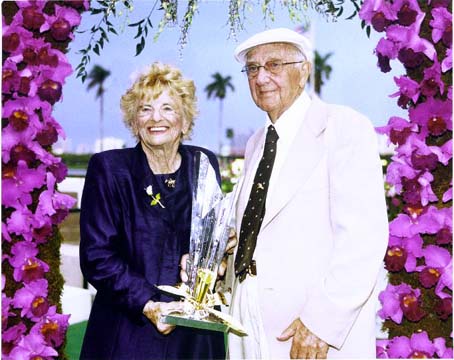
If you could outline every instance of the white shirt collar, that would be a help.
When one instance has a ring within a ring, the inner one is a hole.
[[[267,120],[265,126],[266,130],[270,124],[275,127],[276,131],[279,136],[279,142],[282,143],[284,142],[288,144],[292,142],[300,126],[311,103],[311,97],[304,91],[294,102],[277,120],[273,125],[267,114]]]

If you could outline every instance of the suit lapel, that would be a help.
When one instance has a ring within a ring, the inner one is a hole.
[[[326,126],[327,116],[326,106],[317,98],[313,96],[313,99],[297,135],[290,148],[289,154],[283,165],[273,189],[273,193],[267,196],[265,216],[261,227],[262,231],[271,221],[293,197],[296,192],[304,185],[321,159],[324,153],[324,147],[322,134]]]

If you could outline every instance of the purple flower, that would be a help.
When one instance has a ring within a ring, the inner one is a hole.
[[[23,336],[26,331],[26,326],[22,323],[13,326],[7,329],[3,327],[2,330],[2,355],[9,355],[12,350],[17,344]]]
[[[452,244],[452,230],[446,227],[439,230],[436,235],[436,241],[437,245],[445,245]]]
[[[47,175],[47,190],[43,191],[40,195],[37,209],[36,214],[42,217],[46,216],[51,217],[54,223],[59,223],[68,215],[69,210],[77,200],[68,195],[62,194],[55,191],[55,184],[56,180],[53,174],[50,171]]]
[[[444,83],[441,78],[441,68],[439,63],[436,58],[432,66],[425,69],[424,72],[424,76],[423,80],[421,84],[421,93],[426,96],[435,96],[439,91],[442,95],[444,92]]]
[[[406,249],[400,246],[388,246],[388,249],[386,253],[384,261],[385,263],[385,268],[390,272],[398,272],[403,269],[407,259],[407,253]]]
[[[377,127],[376,129],[378,133],[383,134],[387,134],[390,142],[396,145],[403,145],[406,141],[409,135],[413,132],[418,132],[418,128],[417,124],[413,124],[402,118],[398,117],[391,117],[387,125],[382,127]]]
[[[447,50],[446,48],[446,55],[443,61],[442,60],[441,69],[443,73],[444,73],[452,69],[452,48],[448,48]],[[449,87],[448,97],[452,102],[452,87]]]
[[[453,349],[451,348],[447,348],[446,345],[446,339],[442,338],[443,337],[438,337],[433,340],[434,345],[436,349],[436,352],[439,358],[443,358],[452,359],[453,357]]]
[[[423,18],[423,14],[416,0],[395,0],[392,6],[394,11],[397,12],[398,24],[405,26],[409,26],[416,22],[417,17]]]
[[[452,297],[446,297],[442,299],[438,299],[434,309],[438,316],[443,320],[447,320],[452,313]]]
[[[391,340],[384,339],[386,340],[377,340],[376,343],[376,356],[378,359],[382,359],[385,358],[385,359],[389,358],[388,354],[387,353],[388,345],[390,341]]]
[[[35,334],[29,334],[21,339],[15,348],[11,351],[10,356],[11,359],[50,359],[50,358],[58,355],[57,351],[51,347],[46,345],[43,337]]]
[[[434,60],[436,53],[435,49],[432,43],[425,39],[419,36],[419,31],[420,25],[425,15],[422,13],[418,17],[415,23],[408,27],[399,25],[392,25],[387,28],[386,32],[388,39],[396,44],[399,49],[404,49],[402,48],[411,49],[415,53],[424,53],[430,60]]]
[[[371,23],[374,29],[378,32],[383,32],[390,23],[396,19],[396,15],[394,11],[393,11],[389,2],[381,0],[373,0],[371,1],[365,1],[363,5],[360,10],[359,14],[360,18],[364,20],[368,23]]]
[[[9,259],[10,264],[14,267],[13,277],[16,282],[23,281],[29,283],[43,278],[45,272],[49,271],[49,266],[44,262],[36,257],[38,253],[38,249],[34,243],[27,241],[24,241],[15,243],[10,251],[12,255]]]
[[[46,23],[42,26],[41,31],[45,31],[49,30],[53,38],[58,41],[66,41],[69,37],[69,39],[73,39],[72,28],[79,25],[81,20],[81,16],[77,11],[72,8],[64,7],[55,4],[55,15],[50,15],[47,19]]]
[[[449,296],[443,292],[444,287],[452,290],[452,259],[448,250],[434,245],[429,245],[423,250],[426,266],[424,269],[425,271],[420,277],[421,283],[428,288],[436,284],[435,292],[441,299]]]
[[[6,281],[6,277],[2,273],[2,295],[1,299],[2,315],[2,329],[3,329],[7,328],[8,324],[8,318],[11,316],[15,316],[15,313],[10,311],[12,299],[6,295],[3,291],[5,286]]]
[[[450,12],[444,7],[438,7],[431,10],[433,18],[430,22],[430,26],[432,27],[432,39],[434,43],[438,43],[441,39],[444,45],[449,48],[452,44],[452,16]]]
[[[452,198],[452,183],[451,181],[451,185],[449,189],[444,193],[442,197],[442,201],[445,203],[450,200],[452,200],[453,196]]]
[[[43,336],[47,344],[56,347],[60,346],[63,343],[68,326],[68,320],[71,315],[64,315],[56,313],[56,306],[51,306],[46,316],[45,316],[31,329],[30,333],[37,333]]]
[[[419,234],[417,234],[412,237],[408,238],[404,238],[390,235],[389,240],[389,247],[388,249],[393,249],[393,253],[389,254],[389,250],[388,251],[385,257],[385,263],[389,271],[400,271],[405,267],[406,272],[412,272],[416,270],[416,259],[423,255],[422,248],[423,240]],[[403,252],[402,256],[399,252]],[[404,262],[402,258],[405,258]],[[402,260],[403,264],[401,266]],[[393,268],[394,270],[389,269]]]
[[[24,283],[24,287],[16,291],[15,295],[12,302],[14,307],[22,309],[21,312],[21,317],[25,316],[35,322],[39,321],[42,316],[46,314],[49,309],[49,305],[47,299],[47,291],[48,284],[46,279],[40,279],[29,283]]]
[[[408,284],[404,283],[396,286],[388,284],[385,290],[380,293],[379,297],[382,307],[378,312],[378,315],[383,319],[392,319],[395,323],[400,324],[404,315],[409,321],[419,321],[426,314],[420,307],[420,290],[411,288]]]
[[[389,96],[391,97],[395,97],[399,96],[398,103],[399,106],[405,109],[407,106],[410,100],[416,103],[419,97],[420,93],[419,83],[411,79],[406,76],[402,76],[398,78],[394,77],[395,82],[399,88],[399,91]]]
[[[32,199],[30,193],[34,189],[39,188],[43,186],[46,171],[44,166],[41,166],[35,169],[28,168],[26,162],[22,160],[19,160],[15,173],[9,172],[3,174],[2,189],[2,201],[3,205],[17,209],[19,209],[30,204]]]
[[[382,72],[386,73],[390,71],[391,69],[389,62],[390,59],[396,59],[398,52],[398,48],[395,43],[382,37],[379,41],[375,50],[378,58],[378,66]]]
[[[442,134],[447,130],[452,130],[452,103],[449,101],[445,101],[437,99],[429,98],[426,101],[409,110],[410,119],[421,127],[420,134],[424,139],[428,133],[437,136]]]
[[[427,332],[423,331],[423,332],[413,334],[410,338],[404,336],[400,336],[393,338],[389,345],[388,353],[391,358],[432,358],[436,350],[435,346],[429,338]]]

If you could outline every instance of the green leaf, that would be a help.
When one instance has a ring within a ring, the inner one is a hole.
[[[160,193],[157,193],[155,197],[158,201],[162,198],[161,197]]]
[[[104,9],[96,8],[91,8],[90,13],[92,15],[98,14],[104,12]]]
[[[109,26],[108,31],[114,33],[116,35],[118,35],[117,31],[112,27],[110,27]]]
[[[153,199],[150,204],[151,206],[155,206],[158,202],[158,200],[154,199]]]
[[[129,27],[134,27],[139,26],[146,20],[144,19],[143,19],[138,22],[132,24],[128,24]]]
[[[371,30],[370,26],[367,26],[366,29],[366,33],[368,37],[369,38],[370,38],[370,34]]]
[[[139,25],[137,32],[134,38],[135,39],[139,37],[140,35],[141,37],[142,31],[142,27],[143,26]]]
[[[100,53],[99,44],[96,44],[94,48],[93,49],[93,50],[99,57]]]
[[[136,46],[136,52],[135,56],[138,56],[143,50],[145,46],[145,39],[142,35],[140,43],[139,42]]]

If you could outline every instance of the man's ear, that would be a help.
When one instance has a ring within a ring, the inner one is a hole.
[[[306,61],[302,65],[302,74],[299,85],[300,85],[301,88],[304,88],[306,83],[308,80],[311,73],[311,63]]]

